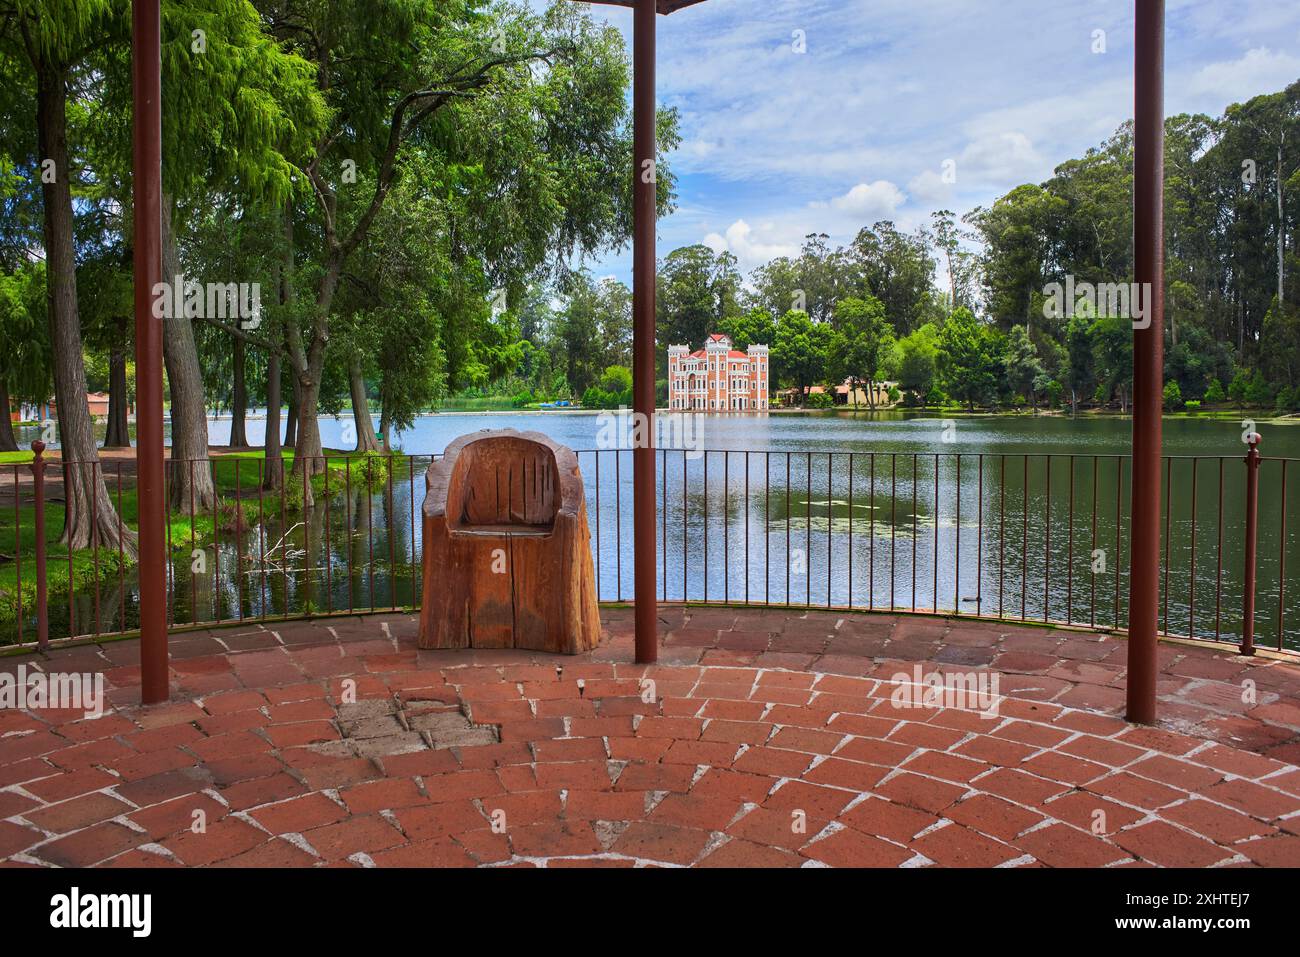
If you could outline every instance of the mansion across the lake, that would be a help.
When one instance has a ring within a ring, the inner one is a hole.
[[[668,347],[668,405],[670,410],[711,411],[766,411],[769,407],[769,359],[767,345],[750,345],[745,352],[733,349],[731,339],[724,334],[711,334],[701,349],[691,353],[686,345],[673,345]]]

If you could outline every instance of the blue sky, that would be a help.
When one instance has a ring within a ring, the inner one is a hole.
[[[659,222],[659,255],[698,241],[736,254],[745,272],[775,256],[795,253],[807,232],[827,232],[836,244],[846,243],[862,225],[891,218],[907,229],[926,222],[932,210],[947,207],[961,215],[1022,183],[1044,181],[1055,165],[1101,142],[1132,113],[1132,0],[997,0],[711,0],[658,20],[658,100],[681,111],[683,144],[670,158],[680,177],[677,211]],[[1168,0],[1166,32],[1166,112],[1221,112],[1225,106],[1300,79],[1300,3],[1271,0]],[[591,260],[593,274],[632,281],[628,250]],[[593,4],[593,15],[616,25],[631,40],[631,10]],[[946,160],[954,160],[955,182],[943,181]],[[1097,31],[1104,31],[1105,52],[1093,52]],[[796,53],[796,31],[802,31],[807,52]]]

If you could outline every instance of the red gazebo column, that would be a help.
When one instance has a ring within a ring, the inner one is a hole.
[[[162,323],[152,315],[153,288],[161,279],[161,79],[160,0],[132,0],[133,135],[134,299],[136,349],[138,541],[141,643],[140,648],[142,703],[149,704],[165,701],[169,696],[168,657],[166,622],[166,578],[162,390]]]
[[[1148,322],[1143,329],[1135,325],[1133,347],[1134,389],[1133,406],[1131,520],[1127,692],[1127,720],[1150,725],[1156,719],[1157,625],[1160,566],[1160,541],[1164,295],[1163,190],[1163,119],[1164,0],[1136,0],[1135,40],[1134,181],[1134,239],[1135,279],[1146,296]]]
[[[633,235],[633,409],[645,426],[645,441],[633,449],[635,654],[636,663],[653,663],[657,660],[656,531],[656,468],[654,442],[655,388],[656,185],[651,174],[656,157],[655,68],[656,0],[635,0],[633,40],[633,150],[634,156]]]

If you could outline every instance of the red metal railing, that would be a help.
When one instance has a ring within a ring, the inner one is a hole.
[[[1127,614],[1128,485],[1132,472],[1126,457],[1062,454],[684,450],[657,450],[658,598],[666,602],[774,605],[932,614],[1123,630]],[[288,472],[283,488],[265,490],[263,458],[224,457],[167,463],[169,495],[183,488],[183,500],[167,502],[167,622],[171,627],[398,609],[420,604],[420,521],[424,471],[434,457],[396,454],[314,458],[317,475],[308,487]],[[1166,457],[1162,463],[1160,632],[1300,653],[1300,595],[1286,590],[1285,572],[1300,545],[1288,499],[1288,459],[1265,458],[1253,449],[1243,457]],[[61,529],[62,494],[52,492],[40,443],[33,463],[6,466],[14,508],[1,510],[0,538],[11,514],[14,548],[0,643],[45,643],[51,638],[121,634],[139,627],[137,575],[119,544],[105,545],[95,533],[86,549],[49,554]],[[632,599],[631,452],[587,449],[578,453],[586,484],[599,598],[609,603]],[[103,482],[118,513],[133,521],[134,473],[129,459],[58,464],[61,481]],[[206,477],[218,494],[201,502],[195,481]]]

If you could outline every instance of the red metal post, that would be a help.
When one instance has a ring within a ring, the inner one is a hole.
[[[1257,522],[1258,490],[1260,459],[1258,448],[1260,437],[1258,433],[1252,433],[1249,437],[1249,451],[1245,460],[1247,470],[1246,474],[1245,519],[1246,523],[1244,553],[1242,639],[1239,654],[1246,656],[1255,655],[1254,641],[1256,602],[1256,558],[1258,534]]]
[[[49,622],[47,596],[46,540],[44,482],[45,461],[42,456],[46,445],[38,439],[32,445],[33,456],[32,467],[34,494],[34,523],[36,578],[37,632],[38,647],[44,649],[49,645]]]
[[[1152,724],[1156,716],[1156,645],[1160,567],[1160,540],[1162,423],[1164,246],[1163,241],[1163,120],[1164,0],[1136,0],[1135,44],[1134,181],[1134,228],[1135,278],[1147,307],[1144,318],[1134,323],[1134,381],[1131,496],[1131,528],[1127,692],[1127,719],[1135,723]]]
[[[161,79],[160,0],[132,0],[133,135],[134,287],[137,416],[138,566],[141,626],[140,658],[142,703],[149,704],[165,701],[169,697],[166,598],[163,419],[162,414],[162,320],[153,317],[153,289],[161,278]]]
[[[655,505],[656,466],[654,448],[655,380],[656,187],[654,171],[656,156],[655,73],[656,0],[635,0],[633,48],[633,137],[634,159],[633,226],[633,394],[634,412],[645,429],[645,440],[633,450],[634,480],[634,550],[635,654],[637,663],[654,663],[657,658],[657,625]]]

